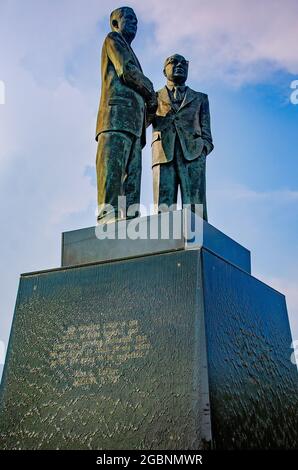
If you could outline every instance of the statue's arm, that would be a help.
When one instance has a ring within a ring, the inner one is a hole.
[[[147,128],[153,123],[155,115],[152,113],[153,114],[146,112],[146,126]]]
[[[154,104],[153,102],[151,107],[149,104],[150,103],[147,103],[146,116],[146,127],[148,127],[152,124],[154,125],[155,118],[156,114],[158,99],[158,95],[156,92],[156,102],[154,99]]]
[[[204,141],[205,145],[206,153],[207,156],[214,148],[211,130],[210,114],[209,101],[208,96],[206,95],[201,106],[200,115],[201,126],[202,132],[202,137]]]
[[[114,66],[118,76],[124,83],[142,96],[149,103],[156,100],[153,84],[139,69],[131,58],[131,56],[125,44],[119,35],[120,34],[110,33],[106,39],[106,48],[108,56]]]

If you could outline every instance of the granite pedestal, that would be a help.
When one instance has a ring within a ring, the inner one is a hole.
[[[132,240],[115,240],[113,253],[109,251],[109,240],[98,240],[91,228],[63,235],[62,268],[22,275],[1,389],[0,432],[0,449],[195,449],[294,448],[298,446],[297,416],[298,378],[296,367],[291,363],[291,336],[284,296],[250,275],[250,252],[202,221],[190,238],[188,221],[182,217],[183,235],[179,240],[138,240],[134,256]]]

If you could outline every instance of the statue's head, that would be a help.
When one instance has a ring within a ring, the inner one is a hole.
[[[110,16],[110,22],[112,30],[122,34],[126,40],[127,39],[130,43],[135,38],[137,31],[137,26],[138,22],[137,18],[133,9],[129,7],[120,7],[113,11]]]
[[[189,62],[182,56],[178,54],[174,54],[166,59],[164,64],[164,68],[163,72],[167,79],[175,84],[179,85],[183,85],[186,81],[188,76],[188,68]]]

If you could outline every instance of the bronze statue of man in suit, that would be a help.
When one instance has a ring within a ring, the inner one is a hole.
[[[121,218],[121,211],[118,205],[118,196],[126,196],[126,212],[133,204],[136,211],[131,217],[138,216],[138,208],[140,201],[141,171],[141,151],[145,144],[145,108],[149,113],[155,112],[157,105],[156,96],[152,83],[143,73],[139,62],[131,47],[131,43],[136,36],[137,28],[137,18],[133,10],[128,7],[122,7],[112,12],[110,19],[112,31],[107,36],[102,47],[101,68],[102,89],[97,122],[96,138],[98,142],[96,163],[98,188],[98,222],[105,222]]]
[[[164,74],[168,80],[165,87],[158,91],[158,109],[154,115],[149,113],[148,120],[153,125],[152,153],[153,161],[154,204],[162,211],[166,209],[164,205],[169,207],[177,204],[178,185],[180,187],[182,204],[194,206],[198,204],[203,205],[203,218],[207,221],[206,192],[206,157],[213,149],[213,145],[210,124],[209,102],[206,94],[194,91],[185,85],[188,74],[188,63],[182,55],[174,54],[166,59],[164,66]]]

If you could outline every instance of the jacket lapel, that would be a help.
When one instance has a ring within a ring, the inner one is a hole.
[[[167,87],[166,86],[160,90],[158,96],[159,99],[165,104],[169,107],[175,110],[171,101],[168,91]]]
[[[179,111],[191,102],[196,98],[197,98],[197,93],[188,87],[186,90],[186,91],[183,102],[181,104]]]
[[[129,48],[134,58],[136,64],[139,68],[142,73],[142,69],[140,63],[137,58],[137,57],[134,52],[132,48],[128,45]]]
[[[132,55],[136,64],[142,73],[142,69],[140,64],[133,50],[129,44],[128,43],[123,36],[122,34],[121,37],[126,45],[129,51]]]
[[[198,94],[194,91],[188,87],[187,87],[185,95],[180,107],[179,110],[175,109],[172,103],[166,86],[160,90],[159,94],[159,98],[163,103],[167,105],[171,108],[176,112],[178,112],[191,102],[196,98]]]

